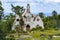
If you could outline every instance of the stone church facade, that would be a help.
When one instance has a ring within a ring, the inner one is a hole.
[[[22,16],[24,23],[23,30],[25,31],[29,30],[33,28],[36,28],[37,26],[37,25],[43,28],[44,30],[43,22],[39,15],[35,15],[31,14],[30,9],[30,5],[28,3],[24,13],[23,12]],[[16,27],[19,27],[20,24],[19,21],[21,18],[20,19],[19,15],[16,14],[16,15],[12,28],[12,30],[15,30]]]

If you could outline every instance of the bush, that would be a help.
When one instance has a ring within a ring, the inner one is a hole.
[[[10,33],[16,33],[16,31],[12,30],[14,31],[10,31]]]
[[[34,28],[29,31],[35,31],[37,29],[35,28]]]
[[[6,40],[15,40],[15,38],[6,38]]]
[[[30,30],[31,31],[35,31],[38,30],[43,31],[45,30],[41,28],[43,27],[38,26],[37,27]]]

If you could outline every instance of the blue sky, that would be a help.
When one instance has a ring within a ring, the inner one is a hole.
[[[2,1],[2,5],[5,10],[4,9],[4,14],[6,14],[6,15],[10,13],[11,11],[12,13],[11,9],[11,5],[12,3],[15,7],[16,5],[23,6],[25,9],[26,7],[26,6],[29,2],[30,6],[30,9],[32,14],[39,14],[37,13],[41,12],[45,13],[43,14],[47,16],[52,14],[50,13],[54,10],[56,10],[59,15],[60,11],[60,0],[0,0]]]

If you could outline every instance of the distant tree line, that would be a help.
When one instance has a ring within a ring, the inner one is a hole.
[[[52,14],[51,12],[52,16],[49,16],[45,17],[43,12],[41,13],[39,13],[39,15],[42,19],[43,20],[45,29],[50,29],[51,28],[56,29],[60,29],[60,14],[59,14],[54,10],[53,12],[52,10]]]

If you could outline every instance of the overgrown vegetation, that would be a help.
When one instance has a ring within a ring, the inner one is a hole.
[[[34,38],[35,38],[39,37],[38,40],[40,37],[40,34],[48,35],[59,34],[60,34],[60,29],[59,31],[60,27],[60,14],[56,14],[58,13],[54,10],[52,13],[52,16],[49,16],[45,17],[42,11],[42,13],[39,13],[39,15],[42,19],[43,20],[45,29],[44,30],[39,27],[35,28],[37,29],[33,28],[28,34],[30,35]],[[0,1],[0,40],[14,40],[14,38],[8,39],[4,38],[7,36],[5,35],[9,35],[7,34],[14,32],[12,33],[16,33],[16,31],[11,31],[11,28],[13,24],[15,17],[16,16],[12,14],[14,13],[11,13],[8,15],[4,15],[4,11],[3,13],[4,9],[2,6],[2,3]],[[24,8],[20,6],[15,6],[11,5],[12,7],[12,12],[15,12],[17,15],[18,13],[21,18],[21,14],[24,12]],[[21,21],[21,26],[25,25],[23,23],[23,19],[21,19],[20,23]],[[23,31],[22,29],[21,31]],[[33,34],[32,32],[33,30]],[[41,38],[43,40],[45,39],[43,39]],[[26,40],[28,40],[27,38]],[[52,40],[54,40],[53,38]]]

